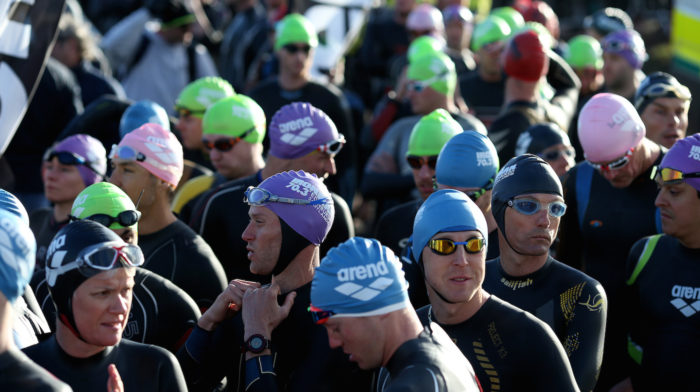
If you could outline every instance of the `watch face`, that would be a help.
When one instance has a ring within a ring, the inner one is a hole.
[[[262,349],[264,345],[264,343],[263,339],[257,336],[253,336],[249,341],[249,345],[251,349],[257,351]]]

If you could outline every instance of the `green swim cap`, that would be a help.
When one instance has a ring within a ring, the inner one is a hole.
[[[422,55],[409,63],[407,74],[408,79],[416,81],[427,82],[427,85],[442,94],[450,96],[454,93],[457,81],[456,73],[454,64],[450,58],[445,54],[441,52],[426,52]]]
[[[115,185],[107,182],[98,182],[87,187],[81,191],[75,199],[71,211],[71,215],[77,218],[82,219],[89,217],[96,214],[105,214],[115,218],[120,213],[127,210],[137,210],[130,197],[125,192]],[[125,227],[119,224],[119,222],[114,222],[107,228],[112,229],[120,229]],[[137,223],[130,227],[136,229]]]
[[[531,31],[535,32],[542,43],[543,47],[549,49],[553,48],[556,42],[555,40],[549,31],[545,26],[538,22],[528,21],[517,31],[515,35],[519,34],[520,32],[527,31]]]
[[[408,48],[407,55],[408,61],[411,62],[417,58],[422,56],[428,53],[437,52],[443,52],[444,44],[434,37],[428,35],[424,35],[419,37],[412,41]]]
[[[500,7],[496,8],[491,11],[490,15],[495,15],[500,17],[504,19],[508,24],[512,32],[513,31],[518,31],[526,23],[521,13],[514,8],[505,6],[507,7]]]
[[[462,128],[458,122],[454,120],[446,110],[441,108],[435,110],[429,114],[422,117],[412,130],[409,140],[406,156],[437,156],[449,139],[455,135],[463,132]]]
[[[579,35],[569,40],[568,47],[564,52],[564,59],[574,68],[594,68],[599,71],[603,67],[602,48],[598,40],[588,35]]]
[[[266,129],[266,118],[263,110],[253,99],[241,94],[236,95],[222,99],[208,108],[204,116],[202,126],[203,134],[213,134],[226,135],[232,137],[239,137],[247,131],[253,128],[255,129],[242,139],[250,143],[261,143],[265,135]]]
[[[295,13],[286,16],[276,24],[276,39],[274,49],[278,50],[283,46],[290,43],[305,43],[313,47],[318,46],[318,38],[315,28],[307,18],[300,14]]]
[[[187,85],[181,92],[177,98],[175,106],[176,110],[185,109],[190,110],[192,116],[203,118],[205,110],[214,103],[223,98],[231,96],[235,94],[233,87],[225,80],[219,77],[205,77],[196,80]]]
[[[486,45],[494,42],[503,41],[508,38],[511,32],[511,29],[507,22],[501,17],[494,15],[490,15],[475,27],[472,37],[472,50],[476,52]]]

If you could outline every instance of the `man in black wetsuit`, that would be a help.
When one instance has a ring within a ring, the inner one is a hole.
[[[32,362],[27,356],[17,349],[13,328],[17,328],[14,310],[17,299],[21,297],[31,278],[35,263],[36,242],[28,224],[12,212],[0,207],[0,246],[3,250],[0,256],[0,388],[4,391],[71,391],[69,387],[58,380],[44,369]]]
[[[135,268],[133,295],[135,305],[131,309],[122,337],[140,343],[154,344],[175,352],[184,342],[201,315],[196,303],[188,294],[168,280],[143,268]],[[93,220],[109,228],[120,236],[126,243],[138,245],[137,220],[140,216],[130,198],[119,188],[111,183],[101,182],[92,185],[81,192],[76,199],[71,214],[75,218]],[[55,309],[51,301],[44,274],[43,280],[37,285],[37,295],[40,299],[43,311],[52,325],[55,320]]]
[[[307,102],[318,108],[328,115],[337,127],[339,133],[344,135],[348,144],[337,156],[338,175],[330,180],[327,185],[344,199],[348,205],[352,205],[357,179],[355,136],[349,104],[338,88],[331,84],[320,84],[311,79],[311,68],[318,39],[315,28],[308,19],[298,14],[290,14],[277,23],[274,49],[279,62],[279,74],[260,83],[249,93],[250,97],[260,104],[269,120],[282,107],[293,102]],[[264,142],[266,148],[271,142],[268,138]]]
[[[177,186],[183,171],[183,152],[182,147],[173,134],[154,124],[146,124],[125,136],[118,145],[113,146],[111,155],[113,171],[109,181],[122,189],[132,200],[142,214],[139,224],[139,244],[146,258],[145,268],[169,280],[189,294],[201,309],[208,307],[226,286],[226,279],[222,266],[207,243],[174,215],[170,209],[170,198],[173,190]]]
[[[376,391],[481,391],[472,366],[437,323],[422,326],[408,298],[407,285],[398,259],[389,248],[383,246],[377,240],[355,237],[332,249],[315,270],[312,285],[310,311],[315,322],[325,326],[328,336],[328,345],[333,348],[341,348],[362,369],[381,368]]]
[[[700,349],[700,339],[697,333],[700,328],[700,314],[697,310],[697,302],[700,298],[700,215],[700,135],[696,134],[677,141],[664,157],[656,172],[655,178],[660,190],[655,202],[661,211],[661,221],[664,234],[647,237],[638,241],[632,248],[627,263],[626,278],[625,313],[626,329],[629,333],[628,351],[634,362],[630,375],[634,391],[656,391],[661,390],[690,391],[697,390],[698,383],[694,375],[700,365],[697,354]],[[622,383],[631,391],[629,378]]]
[[[434,320],[443,328],[473,365],[483,389],[489,391],[499,390],[508,391],[520,390],[543,391],[578,391],[572,370],[563,347],[549,326],[534,316],[490,294],[481,287],[484,279],[487,239],[487,224],[480,209],[462,192],[454,190],[439,190],[430,196],[421,207],[414,223],[413,248],[427,287],[430,304],[418,310],[419,317],[425,326]]]
[[[143,254],[137,246],[125,243],[119,236],[104,226],[89,220],[71,222],[57,233],[47,255],[46,278],[52,298],[57,310],[56,333],[48,339],[36,345],[23,349],[29,357],[67,383],[77,391],[102,389],[115,378],[115,366],[123,382],[124,390],[172,391],[186,391],[184,377],[174,356],[164,349],[120,339],[131,307],[134,271],[132,267],[144,264]]]
[[[360,390],[359,378],[353,374],[342,374],[348,364],[339,352],[332,352],[326,347],[324,329],[314,325],[307,311],[313,268],[319,264],[319,246],[329,231],[335,214],[330,193],[317,176],[301,171],[286,171],[269,177],[257,186],[248,188],[245,193],[245,200],[249,206],[249,222],[241,237],[246,241],[251,273],[266,278],[274,277],[270,285],[261,286],[260,281],[233,280],[212,306],[203,315],[178,356],[191,390],[210,390],[226,375],[229,389],[250,391],[289,390],[307,391],[320,390]]]
[[[338,132],[333,122],[324,112],[308,103],[297,102],[282,107],[270,121],[268,133],[270,141],[270,149],[264,168],[251,176],[225,183],[203,196],[197,207],[190,224],[211,246],[213,250],[223,262],[227,279],[267,280],[267,277],[256,276],[250,272],[245,242],[240,236],[248,222],[248,207],[241,202],[248,187],[257,185],[264,180],[277,173],[288,170],[302,170],[316,175],[320,178],[325,178],[336,173],[334,157],[342,149],[344,139]],[[355,235],[348,205],[338,195],[331,193],[336,211],[336,218],[327,239],[321,246],[321,255],[325,255],[326,250]],[[312,135],[307,129],[315,131]]]
[[[510,160],[501,170],[495,180],[492,196],[493,214],[498,226],[500,257],[486,262],[486,276],[483,286],[486,291],[516,306],[533,314],[552,328],[564,348],[580,390],[592,391],[596,383],[602,359],[607,307],[606,295],[601,285],[595,280],[581,272],[559,262],[549,255],[549,250],[557,234],[561,216],[566,212],[560,180],[549,164],[535,155],[525,154]]]
[[[604,358],[598,385],[599,390],[606,391],[626,376],[620,365],[625,357],[623,312],[626,306],[619,296],[625,281],[625,261],[632,245],[640,238],[660,232],[660,214],[654,204],[658,189],[650,176],[652,167],[660,163],[666,150],[661,146],[645,138],[645,128],[637,112],[630,102],[622,97],[612,94],[604,93],[593,96],[580,112],[578,134],[587,160],[571,169],[564,185],[564,198],[571,212],[562,219],[556,258],[563,262],[584,272],[601,283],[609,299]]]

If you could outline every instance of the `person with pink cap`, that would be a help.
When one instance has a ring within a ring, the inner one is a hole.
[[[691,390],[697,387],[697,381],[694,376],[700,364],[696,354],[700,348],[700,339],[697,332],[700,327],[700,316],[697,311],[697,305],[700,277],[700,135],[696,134],[677,141],[656,168],[654,178],[660,190],[654,204],[660,209],[663,233],[641,239],[634,244],[627,260],[626,277],[626,329],[633,344],[630,351],[631,379],[626,379],[623,385],[632,385],[635,391],[656,390],[671,390],[680,391]]]
[[[533,30],[525,30],[510,38],[501,58],[501,64],[506,76],[503,107],[500,114],[490,126],[488,135],[496,147],[501,162],[506,162],[515,155],[515,150],[520,134],[531,126],[539,123],[552,122],[567,130],[575,109],[580,83],[569,66],[559,61],[560,57],[544,46],[539,36]],[[548,73],[550,64],[555,64],[564,74],[568,74],[570,85],[552,98],[551,101],[541,97],[541,89],[547,84],[545,77]]]
[[[58,142],[47,150],[44,155],[41,170],[45,197],[53,206],[33,211],[30,215],[30,226],[37,240],[37,250],[36,254],[38,270],[42,270],[44,265],[44,256],[51,241],[58,230],[69,222],[69,215],[74,200],[85,187],[102,180],[107,167],[107,161],[106,150],[100,141],[86,134],[77,134],[69,137]]]
[[[131,199],[142,215],[138,225],[139,245],[143,251],[146,260],[143,267],[171,281],[190,295],[200,308],[207,308],[226,285],[225,275],[221,264],[207,243],[174,215],[170,208],[171,197],[180,180],[183,170],[183,149],[175,135],[156,124],[148,123],[125,135],[118,145],[113,145],[110,155],[113,171],[109,181],[123,190]]]
[[[561,225],[557,258],[567,264],[580,269],[601,283],[608,295],[609,307],[604,356],[598,385],[609,388],[626,376],[619,366],[625,355],[625,346],[621,344],[624,337],[621,316],[626,305],[621,299],[621,290],[624,285],[625,261],[630,248],[637,240],[645,236],[660,232],[660,213],[653,203],[657,193],[657,185],[650,178],[652,167],[659,164],[667,149],[645,138],[645,127],[634,106],[623,97],[608,93],[600,93],[591,98],[581,110],[578,123],[578,134],[586,160],[571,169],[564,185],[564,196],[573,213],[564,216]]]
[[[247,187],[237,205],[243,205],[248,212],[249,222],[240,235],[245,242],[250,271],[258,278],[254,280],[233,279],[216,301],[202,316],[178,356],[191,389],[210,390],[226,375],[230,390],[264,391],[281,390],[315,391],[328,390],[368,390],[368,373],[347,373],[349,362],[345,355],[333,355],[325,342],[326,336],[322,326],[315,326],[308,312],[314,268],[320,264],[320,246],[326,238],[336,215],[331,194],[321,180],[316,175],[301,171],[284,171],[268,177],[258,185]]]
[[[264,180],[278,173],[289,170],[303,170],[322,179],[335,174],[335,156],[344,147],[345,137],[337,131],[335,124],[325,112],[309,103],[303,102],[295,102],[284,106],[271,118],[267,134],[270,141],[270,148],[264,167],[252,175],[224,183],[202,196],[193,210],[190,226],[204,238],[222,262],[228,279],[237,279],[258,280],[262,278],[255,272],[250,270],[247,258],[246,243],[240,237],[249,219],[247,207],[240,203],[248,186],[257,186]],[[336,193],[331,193],[337,214],[328,238],[320,250],[323,256],[328,248],[337,245],[355,234],[348,205]],[[261,151],[256,149],[257,159],[261,159]]]

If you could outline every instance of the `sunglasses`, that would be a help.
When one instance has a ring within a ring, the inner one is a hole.
[[[533,199],[522,198],[520,199],[513,199],[508,201],[507,205],[523,215],[533,215],[542,209],[543,205],[538,201]],[[560,201],[553,201],[546,205],[547,210],[549,215],[556,218],[563,216],[566,211],[567,207],[565,203]]]
[[[606,52],[619,52],[627,50],[633,50],[629,43],[622,41],[607,41],[604,45],[603,50]]]
[[[54,159],[52,158],[57,158],[59,162],[64,165],[80,165],[84,166],[96,174],[103,178],[104,178],[104,174],[100,173],[92,167],[86,159],[79,155],[75,153],[66,151],[60,151],[48,150],[44,155],[43,160],[48,162]]]
[[[89,246],[81,251],[75,261],[63,265],[57,268],[53,268],[47,269],[47,280],[50,285],[54,285],[57,277],[69,271],[76,269],[80,270],[85,276],[91,271],[84,269],[89,269],[103,271],[111,270],[119,259],[121,258],[126,266],[135,267],[143,265],[145,260],[142,251],[138,246],[115,241],[110,241]]]
[[[567,158],[574,158],[575,154],[575,150],[572,148],[568,148],[564,150],[555,150],[544,153],[538,154],[537,155],[547,161],[555,161],[559,159],[563,154]]]
[[[187,108],[183,107],[179,107],[175,106],[177,107],[175,108],[179,118],[186,118],[194,115],[199,116],[203,116],[205,112],[205,110],[191,110]]]
[[[435,170],[436,165],[438,156],[407,156],[406,159],[410,167],[417,170],[421,169],[422,165],[427,165],[431,170]]]
[[[319,145],[316,150],[330,155],[334,155],[338,153],[342,148],[346,142],[346,140],[343,134],[339,134],[339,139],[331,141],[324,144]]]
[[[630,148],[625,154],[624,156],[614,161],[607,164],[599,164],[588,161],[594,169],[601,171],[607,171],[618,170],[626,166],[629,162],[632,155],[634,151],[634,148]]]
[[[251,186],[245,191],[244,195],[243,202],[253,206],[262,206],[270,202],[272,202],[301,205],[316,205],[325,204],[328,202],[328,198],[323,198],[311,201],[311,200],[282,197],[272,194],[266,189]]]
[[[680,184],[682,182],[686,179],[691,178],[700,178],[700,172],[686,173],[681,172],[681,171],[669,168],[658,168],[658,166],[654,166],[651,176],[659,186]]]
[[[311,45],[301,45],[287,44],[282,46],[285,50],[291,54],[295,54],[300,51],[308,55],[311,49]]]
[[[443,238],[430,240],[428,244],[429,249],[434,253],[440,255],[450,255],[456,252],[458,245],[464,245],[465,251],[470,254],[476,254],[482,251],[484,247],[484,239],[479,237],[473,237],[465,241],[461,242]]]
[[[226,138],[221,138],[214,140],[202,139],[202,142],[205,148],[209,151],[213,149],[224,152],[229,151],[241,140],[243,139],[253,132],[256,128],[255,125],[240,135],[236,137]]]
[[[117,223],[123,227],[129,227],[135,225],[140,219],[141,215],[140,211],[134,210],[126,210],[121,212],[115,217],[111,216],[107,214],[95,214],[87,217],[83,219],[85,219],[94,221],[104,226],[109,228],[112,224]],[[72,216],[71,217],[72,220],[80,220],[79,218]]]
[[[329,311],[325,311],[312,305],[307,308],[310,313],[315,324],[320,325],[326,323],[331,316],[335,315],[335,312]]]

